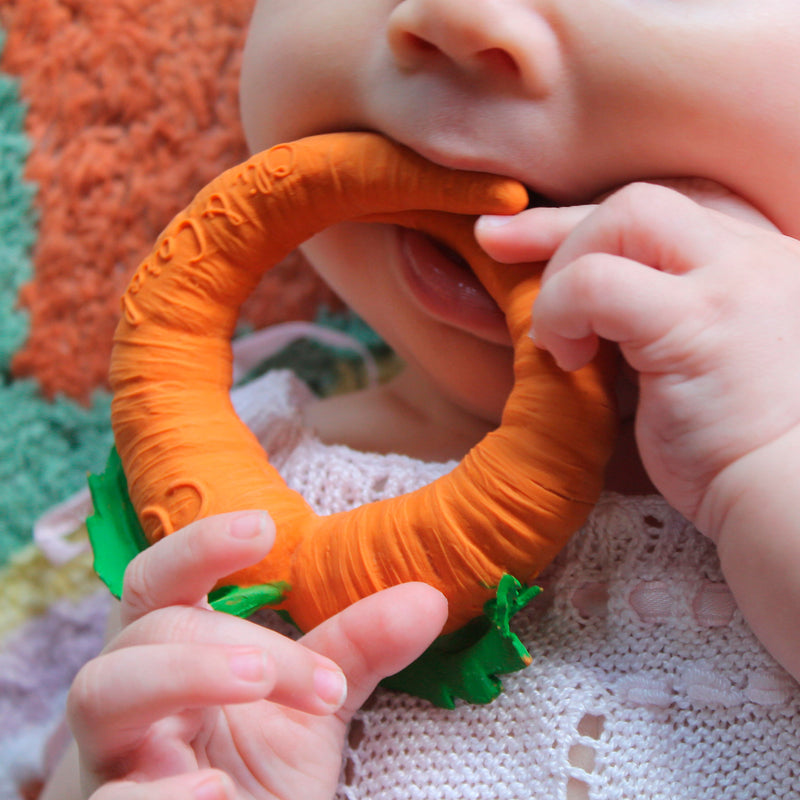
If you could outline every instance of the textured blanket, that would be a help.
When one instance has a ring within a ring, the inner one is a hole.
[[[0,800],[37,797],[44,763],[43,745],[57,733],[67,687],[76,669],[95,650],[107,607],[107,595],[92,574],[84,530],[41,547],[31,539],[34,523],[44,512],[85,486],[85,473],[102,468],[111,441],[106,373],[119,296],[136,266],[171,216],[184,206],[199,187],[247,154],[236,105],[240,52],[252,0],[158,0],[4,0],[0,8],[0,450]],[[298,256],[270,272],[244,311],[244,320],[251,326],[312,317],[328,296]]]

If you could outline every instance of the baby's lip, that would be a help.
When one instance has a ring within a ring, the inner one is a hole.
[[[512,344],[503,312],[462,258],[445,246],[425,234],[406,228],[398,228],[398,238],[404,282],[414,300],[432,317],[493,343],[508,346]]]
[[[547,186],[542,182],[531,181],[531,175],[522,176],[511,164],[479,156],[471,157],[455,155],[451,149],[441,149],[430,143],[405,139],[397,139],[428,160],[441,166],[453,169],[485,173],[513,179],[524,185],[531,199],[529,207],[546,206],[550,207],[562,205],[566,202],[573,205],[575,199],[568,201],[562,196],[567,194],[554,186]]]

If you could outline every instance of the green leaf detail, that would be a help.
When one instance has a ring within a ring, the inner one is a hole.
[[[127,483],[116,448],[112,448],[103,473],[89,476],[88,481],[95,513],[87,520],[87,528],[94,555],[94,570],[116,598],[121,597],[125,570],[130,561],[140,552],[149,546],[128,495]]]
[[[498,676],[519,670],[531,663],[531,656],[516,634],[511,631],[509,619],[541,592],[539,586],[525,587],[511,575],[504,575],[498,586],[496,597],[484,606],[484,616],[475,619],[459,630],[439,637],[417,660],[399,673],[384,680],[382,685],[427,699],[435,705],[446,708],[454,708],[456,699],[478,704],[485,704],[496,698],[502,690],[502,684]]]
[[[285,582],[275,582],[246,587],[232,586],[225,586],[212,591],[209,595],[210,604],[215,610],[241,617],[247,617],[261,608],[281,602],[286,596],[290,588],[289,584]]]
[[[132,559],[149,545],[128,494],[126,478],[116,448],[112,448],[103,473],[89,476],[88,480],[95,512],[87,521],[87,528],[94,555],[94,570],[116,598],[121,597],[125,570]],[[243,617],[248,616],[263,606],[275,604],[284,599],[291,586],[284,582],[276,582],[247,587],[229,586],[222,587],[209,594],[210,605],[217,610]]]

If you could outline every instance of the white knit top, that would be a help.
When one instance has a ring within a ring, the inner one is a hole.
[[[447,711],[410,696],[379,690],[352,724],[338,796],[342,800],[560,800],[570,795],[589,800],[753,800],[757,798],[800,798],[800,688],[763,649],[747,627],[721,575],[713,545],[657,496],[630,497],[608,494],[540,581],[546,591],[511,622],[534,658],[529,668],[503,678],[504,692],[487,706],[461,704]],[[429,464],[402,456],[367,454],[321,443],[301,422],[300,410],[311,394],[292,374],[278,371],[235,393],[236,410],[255,431],[290,486],[302,493],[319,514],[327,514],[418,488],[453,468],[454,464]]]

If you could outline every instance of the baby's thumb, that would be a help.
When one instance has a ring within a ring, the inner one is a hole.
[[[418,658],[440,633],[447,618],[447,600],[439,591],[423,583],[407,583],[384,590],[363,599],[321,624],[303,638],[303,644],[335,661],[343,669],[348,681],[348,696],[342,711],[347,716],[352,715],[366,700],[381,680],[399,671]]]

